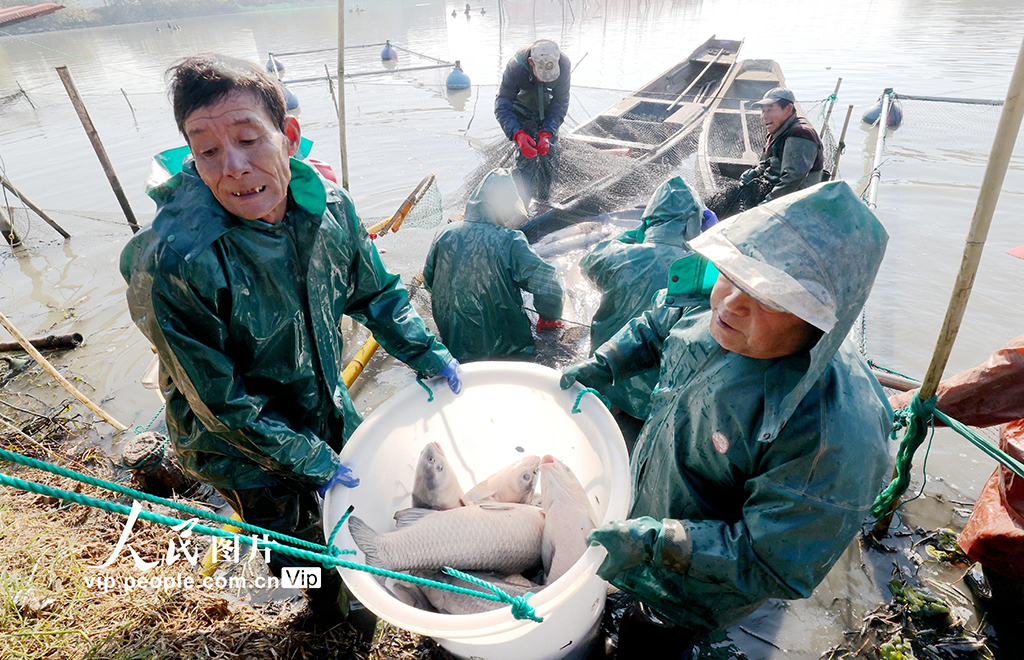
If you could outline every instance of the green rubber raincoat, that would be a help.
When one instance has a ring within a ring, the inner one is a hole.
[[[452,358],[411,307],[399,277],[386,270],[345,192],[320,177],[309,165],[292,158],[288,211],[277,225],[231,216],[216,200],[191,163],[164,184],[150,191],[159,208],[152,225],[135,235],[121,253],[121,272],[128,284],[127,297],[132,318],[157,349],[167,402],[166,417],[170,436],[183,468],[197,479],[220,489],[242,490],[284,483],[307,491],[327,483],[340,464],[336,451],[361,421],[341,378],[344,343],[338,326],[345,313],[367,326],[386,350],[426,377],[437,375]]]
[[[706,249],[705,239],[729,242],[739,254],[783,271],[835,312],[835,323],[810,350],[778,359],[758,360],[723,350],[710,334],[711,310],[675,307],[659,292],[654,309],[633,320],[597,352],[610,362],[617,378],[660,364],[660,383],[653,396],[651,416],[639,437],[630,462],[635,492],[630,518],[647,517],[679,521],[665,537],[661,562],[647,561],[618,573],[612,582],[675,623],[699,634],[732,625],[770,598],[807,598],[853,539],[882,484],[888,460],[887,438],[892,416],[883,393],[856,348],[845,339],[867,298],[888,239],[880,223],[844,182],[823,184],[758,207],[710,229],[689,245],[710,258],[726,276],[737,277],[725,252]]]
[[[591,327],[591,345],[594,350],[608,340],[632,319],[653,306],[654,293],[668,285],[669,269],[676,260],[693,255],[685,243],[700,234],[704,206],[696,192],[678,175],[663,183],[653,194],[644,212],[639,228],[599,244],[579,262],[581,270],[602,292],[601,304],[594,316]],[[649,369],[623,383],[611,386],[603,392],[614,404],[635,418],[646,419],[650,411],[651,394],[658,379],[658,369]],[[688,304],[706,303],[707,297],[698,294]]]
[[[562,292],[553,267],[545,262],[533,249],[522,232],[508,227],[520,225],[526,214],[509,170],[494,170],[485,177],[468,201],[463,221],[451,224],[436,238],[428,253],[423,271],[425,285],[431,290],[433,315],[441,337],[458,360],[467,361],[531,355],[535,348],[530,322],[525,312],[521,289],[532,293],[536,310],[543,320],[558,320],[562,312]]]

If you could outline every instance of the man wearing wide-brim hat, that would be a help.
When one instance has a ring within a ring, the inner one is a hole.
[[[775,87],[767,92],[763,98],[751,105],[760,108],[763,122],[768,132],[768,138],[764,152],[758,164],[741,175],[740,181],[751,193],[745,197],[748,207],[809,187],[825,180],[822,143],[813,126],[804,118],[797,115],[794,92],[784,87]]]

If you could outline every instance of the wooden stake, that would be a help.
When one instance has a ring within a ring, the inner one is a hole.
[[[39,216],[65,238],[69,238],[72,236],[67,232],[46,213],[29,199],[20,191],[15,187],[11,181],[2,174],[0,174],[0,184],[21,200],[25,205]]]
[[[103,145],[70,73],[66,66],[59,66],[56,70],[62,81],[105,173],[116,197],[126,217],[129,226],[135,234],[140,228]]]
[[[825,116],[821,131],[819,133],[819,137],[824,136],[832,111],[834,107],[840,86],[842,81],[842,77],[839,77],[828,108]]]
[[[17,234],[13,226],[13,221],[7,214],[2,206],[0,206],[0,233],[2,233],[4,238],[12,248],[21,244],[21,239]]]
[[[338,100],[339,134],[342,176],[342,186],[345,190],[349,190],[349,172],[347,156],[346,133],[346,116],[345,107],[344,68],[345,18],[344,0],[338,0],[338,64],[337,77],[339,82],[338,87]]]
[[[841,155],[845,148],[845,137],[854,105],[849,104],[842,131],[839,139],[831,173],[830,180],[834,180],[837,178],[838,166]]]
[[[22,346],[26,352],[66,390],[87,407],[118,431],[123,431],[128,428],[119,422],[104,411],[83,394],[50,364],[42,354],[30,343],[29,339],[16,328],[2,312],[0,312],[0,322]]]

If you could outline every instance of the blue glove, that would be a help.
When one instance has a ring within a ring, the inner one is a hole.
[[[325,497],[327,491],[336,484],[340,484],[349,488],[353,488],[359,485],[360,481],[347,466],[341,464],[336,472],[326,484],[316,489],[321,498]]]
[[[601,578],[609,581],[621,572],[636,566],[645,561],[650,561],[654,556],[654,547],[662,531],[662,523],[650,517],[645,516],[637,519],[611,522],[590,531],[587,540],[590,545],[603,545],[607,550],[608,555],[598,570],[598,574]]]
[[[461,393],[462,383],[457,372],[457,368],[460,364],[457,359],[453,358],[438,375],[447,378],[449,386],[453,393],[457,395]]]
[[[702,213],[703,219],[701,229],[702,232],[712,227],[718,223],[719,219],[712,209],[705,209]]]

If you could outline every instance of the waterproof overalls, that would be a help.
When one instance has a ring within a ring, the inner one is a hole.
[[[460,361],[526,357],[534,353],[535,345],[521,291],[532,292],[535,308],[543,320],[558,320],[562,312],[562,291],[554,269],[533,250],[523,233],[504,225],[517,225],[525,219],[525,211],[509,170],[496,170],[488,174],[471,196],[462,222],[451,223],[435,240],[428,253],[423,271],[424,282],[432,294],[432,311],[441,337],[452,353]]]
[[[601,303],[593,318],[591,329],[591,345],[594,350],[608,340],[630,320],[652,307],[655,293],[668,285],[670,266],[679,259],[693,255],[685,243],[700,234],[704,207],[697,193],[679,177],[673,177],[661,185],[653,194],[644,212],[639,229],[626,232],[614,239],[600,243],[580,261],[581,272],[602,292]],[[637,419],[645,420],[650,412],[651,393],[658,379],[658,370],[652,368],[620,384],[613,385],[602,391],[616,406]],[[706,296],[689,300],[688,304],[706,303]]]
[[[811,348],[783,358],[760,360],[726,351],[710,335],[711,310],[673,307],[661,292],[653,309],[633,320],[596,352],[620,379],[660,364],[660,380],[652,399],[652,414],[643,428],[630,461],[635,495],[629,518],[652,517],[674,532],[658,539],[664,548],[661,561],[648,560],[616,574],[611,582],[696,636],[734,624],[770,598],[807,598],[854,538],[881,486],[888,462],[887,441],[892,415],[881,389],[847,334],[866,301],[888,238],[878,221],[844,182],[819,186],[758,207],[714,227],[689,243],[694,250],[710,258],[726,277],[753,280],[752,271],[731,270],[729,250],[774,267],[835,308],[836,323]],[[701,242],[709,238],[733,245],[727,250],[706,249]]]
[[[278,224],[234,217],[219,204],[190,161],[170,180],[150,192],[159,209],[152,225],[135,235],[122,251],[120,268],[128,286],[126,295],[133,320],[158,351],[170,440],[185,472],[218,489],[246,521],[322,543],[316,490],[338,470],[341,445],[362,421],[341,379],[343,343],[339,325],[345,313],[368,327],[387,351],[427,378],[440,372],[452,357],[411,307],[400,277],[387,272],[345,192],[299,160],[291,159],[288,210]],[[304,562],[272,555],[271,570]]]

